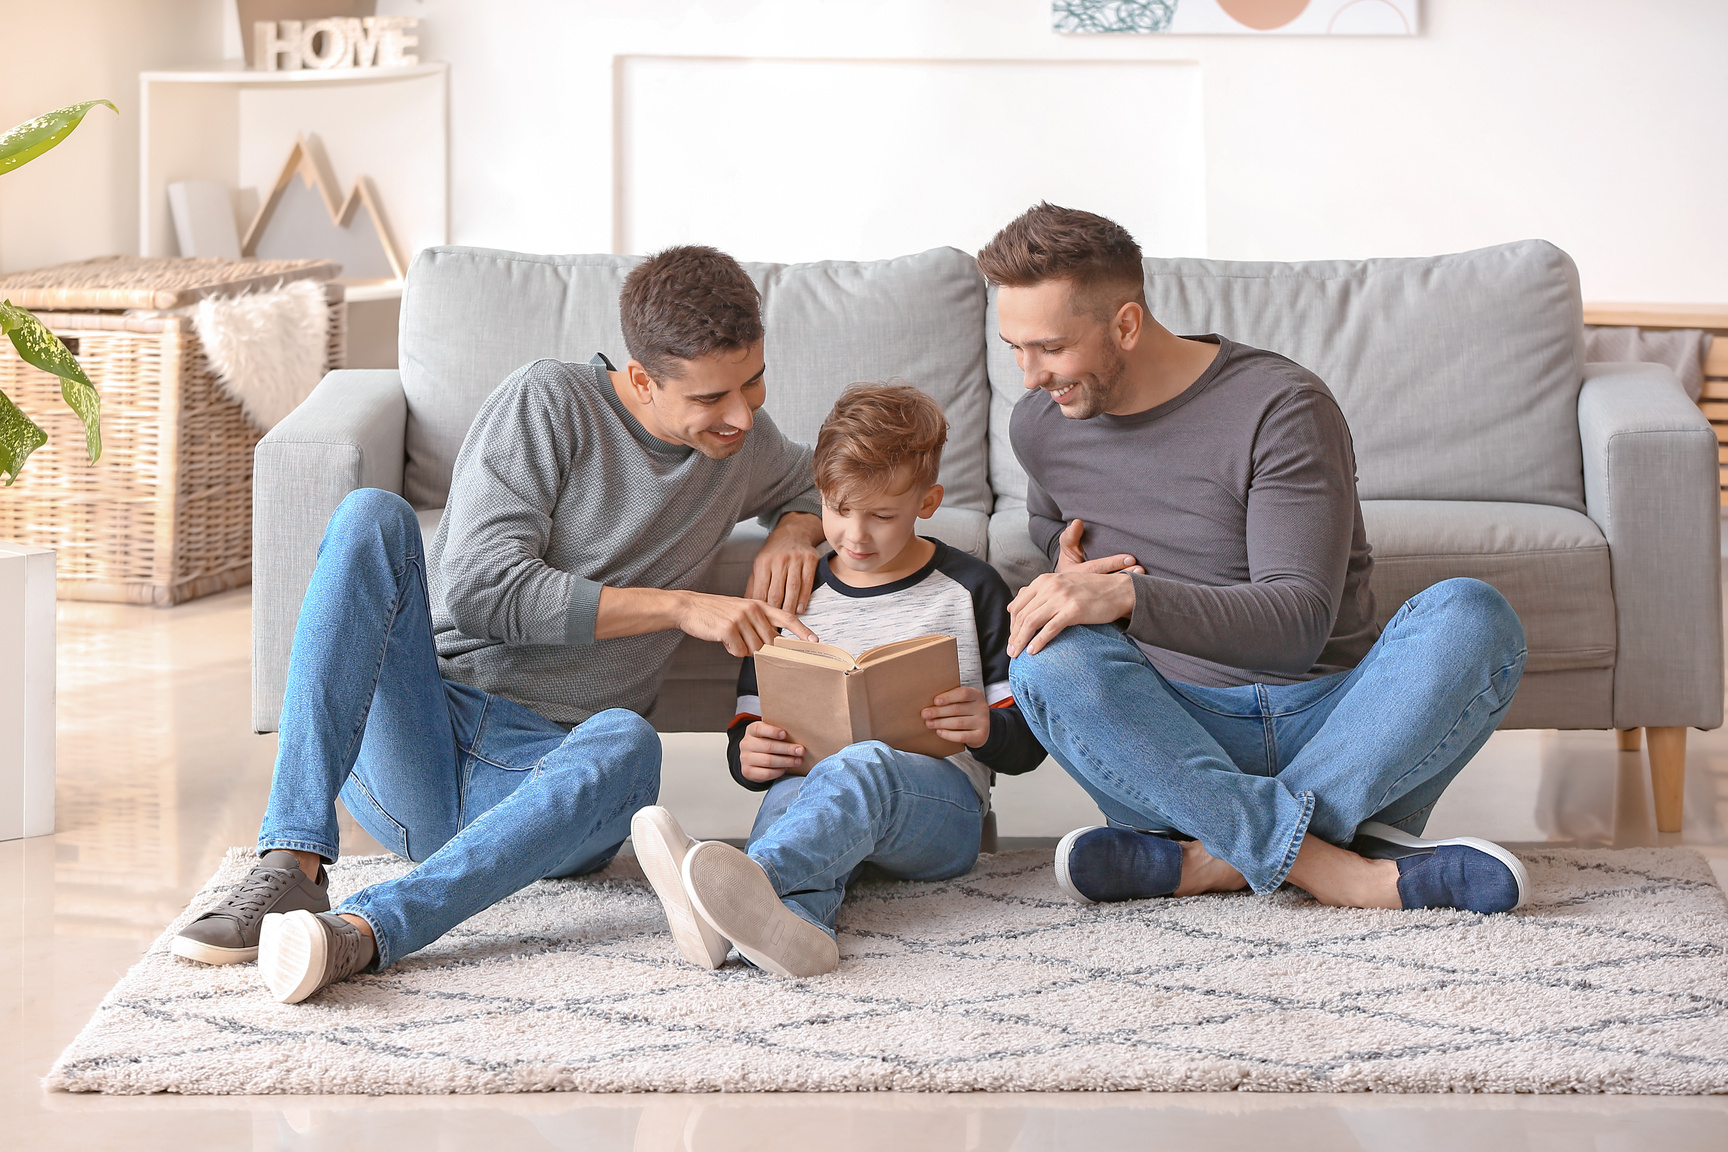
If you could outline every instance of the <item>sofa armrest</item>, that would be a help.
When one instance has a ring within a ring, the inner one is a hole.
[[[1619,728],[1658,726],[1716,728],[1723,719],[1723,660],[1720,550],[1720,487],[1716,433],[1667,367],[1649,364],[1589,364],[1578,404],[1587,511],[1608,540],[1617,619],[1618,647],[1614,683],[1614,725]]]
[[[341,370],[328,373],[305,401],[261,440],[255,451],[253,494],[253,616],[252,691],[254,731],[275,731],[283,697],[294,628],[328,519],[347,494],[364,486],[401,492],[405,458],[406,398],[395,370]]]

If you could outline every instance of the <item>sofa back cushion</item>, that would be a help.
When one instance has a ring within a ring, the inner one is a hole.
[[[1576,267],[1566,253],[1545,241],[1525,241],[1431,258],[1283,263],[1147,258],[1146,289],[1152,314],[1179,334],[1220,333],[1236,341],[1281,353],[1317,373],[1334,392],[1352,428],[1362,499],[1511,501],[1583,509],[1582,462],[1576,410],[1583,365],[1582,304]],[[1024,391],[1011,351],[997,337],[993,296],[986,321],[992,388],[992,481],[1000,502],[1024,503],[1025,478],[1007,442],[1008,413]]]
[[[904,379],[934,396],[950,418],[949,439],[940,476],[949,505],[988,514],[992,507],[986,471],[988,386],[983,356],[984,288],[972,258],[952,248],[882,261],[744,265],[763,293],[769,412],[788,437],[812,444],[822,419],[844,386],[856,380]],[[542,356],[580,362],[603,350],[621,365],[625,358],[617,301],[624,279],[641,257],[601,255],[544,256],[462,247],[434,247],[418,254],[404,286],[399,359],[409,411],[404,495],[418,508],[444,505],[455,458],[479,405],[510,372]]]

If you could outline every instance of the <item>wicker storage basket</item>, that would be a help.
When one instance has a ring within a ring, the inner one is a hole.
[[[0,488],[0,536],[54,549],[58,553],[57,590],[61,598],[169,605],[250,583],[252,452],[261,435],[221,389],[188,316],[93,311],[38,311],[39,319],[69,345],[101,395],[102,459],[92,466],[87,459],[82,424],[59,397],[59,380],[22,362],[7,341],[0,352],[0,386],[51,438],[29,458],[15,484]],[[272,262],[119,259],[64,266],[70,272],[110,271],[121,284],[57,283],[52,269],[0,278],[0,294],[25,307],[181,307],[201,297],[302,278],[328,279],[337,266],[314,261]],[[341,285],[325,284],[330,311],[327,370],[344,364],[346,312]]]

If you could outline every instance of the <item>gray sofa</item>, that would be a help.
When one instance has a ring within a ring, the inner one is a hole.
[[[1289,264],[1147,259],[1146,284],[1152,313],[1177,333],[1216,332],[1291,356],[1330,383],[1352,426],[1381,620],[1422,587],[1449,576],[1475,576],[1498,586],[1522,617],[1530,641],[1527,668],[1506,727],[1651,729],[1660,825],[1677,828],[1685,728],[1719,726],[1723,705],[1716,437],[1665,367],[1583,363],[1580,289],[1573,261],[1550,243],[1530,241],[1435,258]],[[447,496],[453,460],[478,405],[511,370],[539,356],[584,361],[596,350],[623,357],[616,296],[634,256],[546,256],[446,246],[421,251],[407,276],[402,307],[399,371],[335,371],[255,451],[253,724],[260,733],[276,728],[296,614],[328,515],[351,489],[371,485],[404,494],[431,527]],[[943,248],[888,261],[746,266],[763,290],[770,411],[790,437],[810,442],[837,393],[851,380],[906,379],[938,398],[952,422],[941,478],[948,495],[930,533],[994,563],[1016,588],[1047,567],[1026,533],[1025,478],[1007,442],[1008,415],[1023,390],[1010,350],[996,337],[992,299],[969,255]],[[651,719],[664,730],[719,730],[732,716],[736,662],[716,645],[686,640]],[[710,579],[714,591],[740,592],[762,529],[742,524]]]

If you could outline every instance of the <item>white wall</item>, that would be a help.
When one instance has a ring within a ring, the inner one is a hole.
[[[1064,37],[1049,32],[1049,0],[381,0],[379,11],[420,16],[423,55],[452,61],[453,238],[456,242],[548,251],[609,251],[613,238],[616,57],[633,55],[813,59],[1194,60],[1201,66],[1205,125],[1207,254],[1223,258],[1290,259],[1435,253],[1530,236],[1546,236],[1575,254],[1592,299],[1728,301],[1728,231],[1719,221],[1728,168],[1723,112],[1728,109],[1728,3],[1718,0],[1424,0],[1424,34],[1414,38]],[[1055,187],[1066,169],[1098,163],[1061,138],[1025,137],[1006,124],[992,144],[999,165],[975,172],[975,190],[988,188],[1006,172],[1046,173]],[[1047,98],[1077,123],[1108,124],[1124,157],[1135,157],[1159,108],[1089,105],[1080,91],[1052,90]],[[688,195],[739,205],[773,190],[773,170],[744,181],[715,181],[694,165],[686,174]],[[743,153],[784,151],[786,141],[761,141],[749,121],[709,124]],[[930,156],[866,157],[842,177],[863,180],[889,162],[917,171]],[[821,204],[805,204],[785,221],[790,232],[819,227]],[[974,190],[941,186],[932,197],[965,198]]]
[[[1590,299],[1728,302],[1728,231],[1719,220],[1727,180],[1728,2],[1717,0],[1423,0],[1424,35],[1412,38],[1176,37],[1062,37],[1049,32],[1049,0],[380,0],[380,12],[421,16],[422,57],[452,61],[452,229],[455,242],[544,251],[611,251],[623,174],[616,169],[622,56],[915,60],[1187,60],[1199,64],[1204,126],[1204,251],[1212,257],[1286,259],[1434,253],[1536,235],[1555,240],[1577,257]],[[0,0],[0,119],[9,124],[62,103],[110,94],[129,116],[95,116],[52,156],[0,179],[0,267],[12,269],[136,246],[136,71],[209,62],[220,56],[219,0]],[[1029,137],[1005,122],[983,148],[997,159],[972,171],[972,184],[932,187],[931,199],[989,205],[1004,183],[1064,190],[1076,171],[1109,170],[1116,158],[1045,132]],[[1141,165],[1160,108],[1101,104],[1061,84],[1047,93],[1051,116],[1068,115],[1087,138],[1112,135],[1124,166]],[[684,174],[688,197],[751,211],[776,188],[773,170],[723,181],[693,164]],[[754,121],[706,121],[742,155],[785,156],[797,142],[764,138]],[[899,177],[941,165],[918,152],[868,157],[829,178],[860,180],[891,166]],[[823,226],[821,203],[784,204],[786,235],[806,238]],[[887,228],[869,242],[909,250],[927,243],[909,214],[903,246]]]
[[[138,249],[139,71],[192,66],[220,58],[222,0],[0,0],[0,131],[53,109],[95,98],[109,98],[120,110],[120,115],[98,107],[72,135],[49,153],[0,178],[0,270],[10,271]]]

